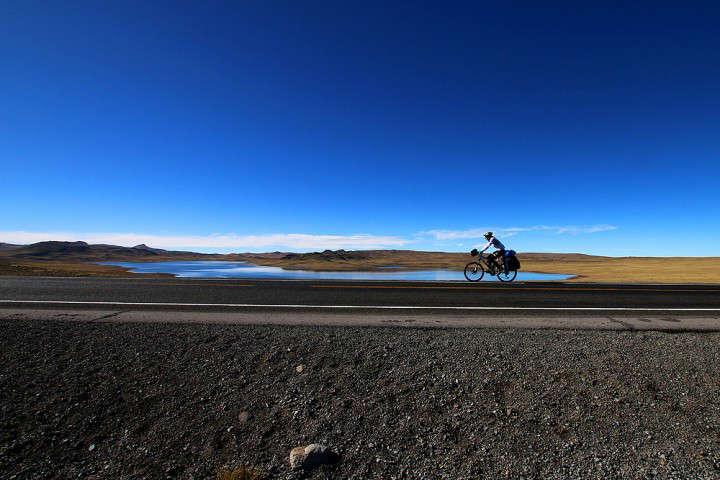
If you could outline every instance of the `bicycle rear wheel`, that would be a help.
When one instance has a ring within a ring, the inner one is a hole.
[[[517,274],[517,270],[512,270],[505,273],[501,271],[497,274],[497,278],[502,282],[511,282],[516,279]]]
[[[483,277],[485,272],[481,264],[477,262],[471,262],[466,265],[464,270],[464,274],[467,280],[473,282],[480,281]]]

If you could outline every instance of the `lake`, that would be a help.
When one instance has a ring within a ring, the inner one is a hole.
[[[305,279],[328,280],[381,280],[452,281],[466,281],[462,271],[442,270],[405,270],[397,267],[387,266],[381,271],[366,272],[358,271],[334,272],[322,272],[299,270],[287,270],[279,267],[259,266],[243,262],[217,261],[163,261],[161,262],[102,262],[102,264],[125,267],[134,273],[167,273],[183,278],[213,279],[224,278],[267,279]],[[517,281],[536,280],[565,280],[573,275],[539,273],[520,271],[517,276]],[[486,274],[482,281],[497,281],[497,278]]]

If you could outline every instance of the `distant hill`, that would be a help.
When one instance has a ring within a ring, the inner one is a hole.
[[[326,261],[347,260],[363,260],[368,259],[373,252],[371,251],[348,251],[341,249],[336,251],[330,250],[326,250],[322,252],[302,253],[288,253],[279,258],[290,261],[295,260],[322,260]]]
[[[274,255],[262,254],[258,258],[273,258],[288,261],[324,261],[328,262],[389,259],[400,259],[411,260],[449,258],[456,259],[469,257],[469,253],[463,252],[438,252],[403,250],[367,250],[349,251],[341,250],[326,250],[321,252],[301,253],[289,253],[281,254],[277,251]],[[535,253],[530,252],[517,254],[524,259],[542,261],[591,261],[595,259],[601,260],[609,257],[603,257],[577,253]]]
[[[19,245],[0,243],[0,259],[10,260],[78,262],[128,261],[197,260],[228,260],[247,261],[255,264],[277,266],[292,269],[333,270],[370,270],[392,266],[408,268],[456,268],[471,260],[469,253],[459,252],[437,252],[402,250],[327,250],[320,252],[300,253],[278,252],[230,254],[206,254],[184,251],[174,251],[155,248],[142,244],[130,247],[102,244],[88,244],[87,242],[45,241],[27,245]],[[599,262],[608,258],[575,253],[520,253],[521,261],[546,262]]]
[[[242,260],[261,265],[281,267],[287,269],[296,269],[326,271],[382,270],[389,267],[413,269],[430,269],[443,268],[455,270],[461,269],[474,258],[467,252],[443,252],[400,250],[360,250],[356,251],[336,250],[326,250],[321,252],[301,253],[287,253],[275,252],[271,254],[236,254],[233,259]],[[581,262],[588,264],[605,261],[609,258],[575,253],[518,253],[523,264],[539,265],[576,263]]]
[[[81,241],[76,242],[56,241],[45,241],[27,245],[20,245],[0,244],[0,257],[16,259],[35,260],[91,261],[133,260],[170,259],[175,258],[180,259],[211,258],[216,256],[191,252],[163,250],[149,247],[143,244],[132,247],[128,247],[100,244],[91,244]]]
[[[391,265],[410,267],[449,267],[470,259],[470,254],[463,252],[436,252],[405,250],[325,250],[321,252],[299,253],[280,252],[224,254],[206,254],[184,251],[174,251],[155,248],[142,244],[130,247],[102,244],[88,244],[87,242],[45,241],[27,245],[18,245],[0,242],[0,259],[90,262],[121,260],[134,261],[197,259],[236,260],[247,261],[263,265],[275,265],[290,268],[355,268],[359,266],[375,268]],[[609,258],[575,253],[519,253],[521,260],[574,262],[581,261],[586,262],[601,261]]]
[[[237,257],[241,257],[245,259],[251,259],[255,258],[259,259],[268,258],[273,259],[282,258],[289,254],[288,252],[284,252],[274,251],[276,252],[256,253],[235,253],[227,254],[227,256],[233,258]]]

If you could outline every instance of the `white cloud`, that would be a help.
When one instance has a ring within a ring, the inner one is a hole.
[[[336,249],[378,249],[405,246],[409,241],[400,237],[392,236],[380,236],[364,234],[350,235],[323,235],[292,233],[283,233],[260,235],[215,234],[211,235],[161,235],[126,233],[32,232],[22,231],[0,231],[0,242],[22,244],[51,240],[74,241],[83,241],[93,244],[99,243],[126,246],[132,246],[144,243],[152,247],[170,249],[177,248],[194,249],[235,249],[236,251],[266,249],[313,250]]]
[[[330,249],[375,249],[400,248],[429,239],[440,241],[458,241],[457,246],[462,246],[461,240],[481,238],[485,231],[491,230],[503,238],[509,237],[528,232],[544,232],[571,235],[586,234],[616,230],[617,226],[601,224],[597,225],[576,226],[572,225],[560,226],[539,225],[526,227],[506,227],[459,230],[431,230],[418,233],[411,239],[395,236],[361,234],[349,235],[281,233],[258,235],[216,234],[208,235],[161,235],[134,233],[52,232],[0,231],[0,242],[26,244],[50,240],[79,241],[126,246],[132,246],[144,243],[152,247],[170,249],[184,249],[202,251],[268,251],[272,250],[311,251]]]
[[[485,232],[492,231],[498,235],[508,237],[527,232],[544,232],[575,235],[580,234],[586,234],[616,230],[618,228],[614,225],[601,224],[597,225],[577,226],[574,225],[560,226],[539,225],[526,227],[508,227],[486,228],[478,228],[463,230],[432,230],[420,232],[418,236],[428,236],[438,240],[447,240],[474,239],[481,238]]]

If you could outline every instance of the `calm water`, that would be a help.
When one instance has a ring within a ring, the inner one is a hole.
[[[120,266],[130,269],[133,273],[166,273],[185,278],[246,278],[285,279],[327,279],[350,280],[434,280],[449,281],[458,280],[465,281],[463,273],[459,271],[441,270],[428,270],[412,271],[402,270],[396,267],[386,267],[384,271],[374,272],[320,272],[297,270],[286,270],[279,267],[257,266],[242,262],[214,261],[165,261],[163,262],[104,262],[102,264]],[[563,280],[571,277],[571,275],[553,274],[545,274],[519,271],[516,280]],[[496,277],[486,274],[482,281],[497,281]]]

